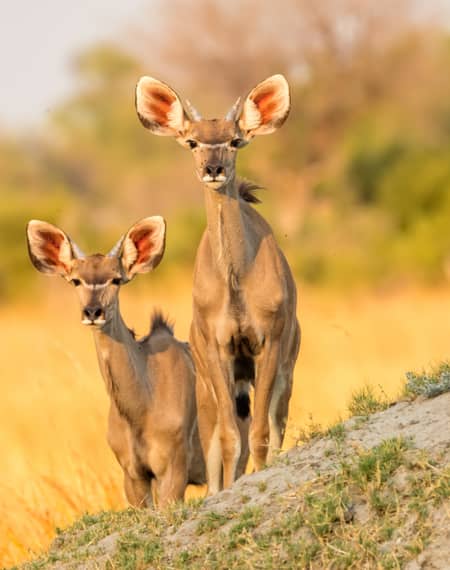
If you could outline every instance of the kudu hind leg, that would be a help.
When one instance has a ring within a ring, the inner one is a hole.
[[[242,476],[245,472],[247,466],[250,453],[249,444],[248,437],[249,439],[249,431],[251,420],[250,416],[244,419],[237,417],[237,424],[240,435],[241,443],[241,451],[239,459],[237,464],[236,471],[236,479]]]

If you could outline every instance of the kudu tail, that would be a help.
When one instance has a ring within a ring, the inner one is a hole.
[[[240,354],[235,360],[234,363],[235,391],[235,399],[237,416],[242,419],[247,419],[250,415],[250,394],[249,396],[250,387],[255,377],[255,371],[253,359]]]

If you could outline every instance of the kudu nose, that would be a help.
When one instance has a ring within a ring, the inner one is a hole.
[[[222,165],[218,164],[207,164],[205,168],[205,173],[213,178],[215,178],[219,176],[220,175],[224,174],[224,169]]]
[[[83,309],[83,320],[87,320],[91,322],[95,322],[96,320],[104,317],[103,309],[99,306],[88,306]]]

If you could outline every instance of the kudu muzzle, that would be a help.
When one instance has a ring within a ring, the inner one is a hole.
[[[99,305],[90,305],[83,308],[82,313],[82,324],[90,326],[96,325],[97,326],[101,326],[105,324],[105,314],[103,308]]]

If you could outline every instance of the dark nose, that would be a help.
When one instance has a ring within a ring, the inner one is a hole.
[[[224,169],[222,165],[218,164],[207,164],[205,168],[205,173],[210,176],[214,178],[222,174],[224,174]]]
[[[103,309],[99,306],[88,306],[83,309],[83,317],[93,322],[97,319],[98,319],[104,316]]]

